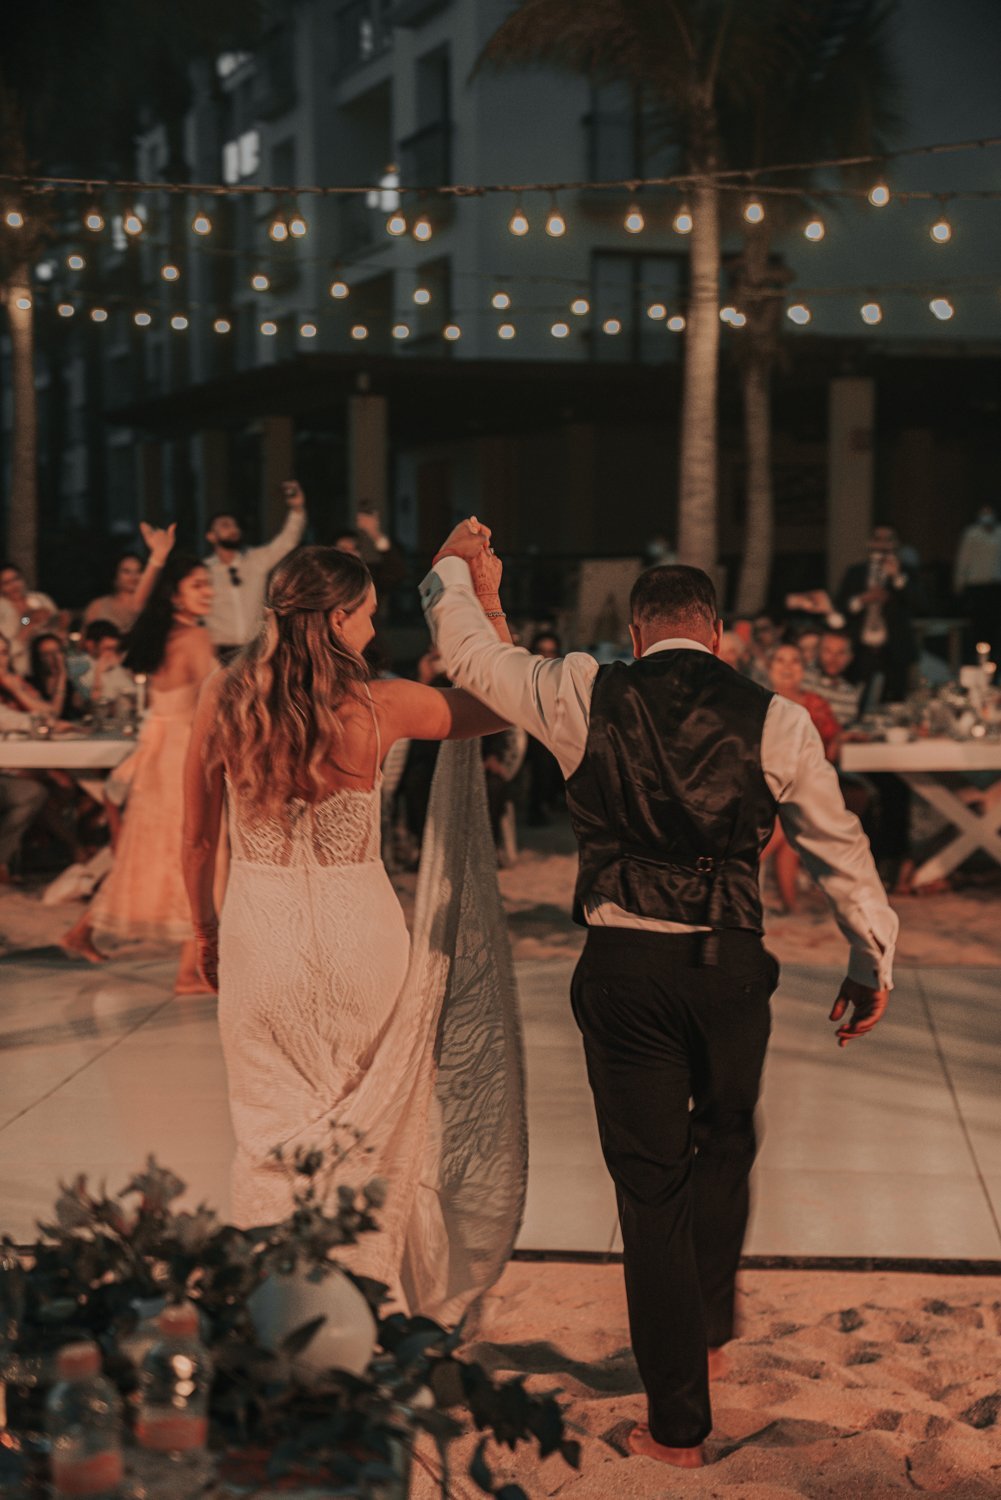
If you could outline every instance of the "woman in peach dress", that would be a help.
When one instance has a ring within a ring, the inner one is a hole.
[[[201,560],[171,553],[172,531],[147,534],[155,543],[148,568],[156,573],[148,600],[126,642],[125,666],[149,679],[149,706],[136,752],[128,764],[129,794],[113,866],[86,915],[62,938],[63,951],[96,963],[105,958],[94,940],[104,935],[123,940],[182,944],[176,994],[212,993],[198,972],[192,926],[182,870],[183,775],[192,723],[201,685],[217,663],[204,623],[212,602],[212,584]]]

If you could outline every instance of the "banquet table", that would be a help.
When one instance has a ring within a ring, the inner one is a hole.
[[[0,773],[6,770],[65,771],[73,775],[79,786],[96,801],[102,801],[106,774],[115,768],[136,749],[138,739],[105,735],[70,734],[58,734],[42,738],[0,737]]]
[[[955,837],[921,865],[912,878],[915,885],[923,885],[947,875],[974,851],[983,850],[1001,865],[1001,740],[983,739],[963,741],[944,738],[922,738],[904,743],[868,742],[846,742],[842,745],[839,765],[843,771],[860,773],[893,772],[951,823],[956,831]],[[973,805],[943,779],[946,775],[981,775],[994,773],[999,779],[986,789],[978,788],[979,807]]]

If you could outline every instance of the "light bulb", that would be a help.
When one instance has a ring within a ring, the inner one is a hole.
[[[136,326],[141,327],[148,327],[152,322],[151,316],[148,312],[142,311],[138,311],[134,316],[133,320]]]
[[[76,270],[84,269],[86,264],[84,257],[75,253],[67,256],[67,265],[69,269]]]
[[[622,328],[621,320],[614,318],[609,318],[604,321],[602,326],[604,334],[611,335],[616,335],[620,333]]]
[[[176,282],[180,277],[180,270],[176,265],[169,263],[161,267],[161,277],[168,282]]]
[[[27,296],[20,296],[15,299],[15,305],[19,310],[26,311],[31,309],[33,304],[31,298]]]
[[[227,334],[231,331],[232,325],[229,319],[219,318],[213,321],[213,330],[218,334],[222,335]]]
[[[421,214],[414,223],[412,231],[414,238],[421,242],[427,242],[433,237],[433,227],[431,222],[426,214]]]
[[[955,310],[951,301],[946,297],[932,299],[929,304],[929,307],[934,316],[941,321],[949,321],[954,315]]]
[[[669,330],[676,333],[683,331],[686,325],[685,317],[676,314],[669,318],[666,325]]]
[[[100,307],[96,307],[91,310],[91,320],[97,323],[102,323],[108,320],[108,313],[106,309]]]
[[[753,224],[757,224],[762,222],[765,216],[765,211],[762,203],[756,199],[750,199],[745,204],[743,210],[743,216],[746,222]]]
[[[745,314],[735,309],[729,321],[729,325],[733,328],[742,328],[746,325],[747,319]]]
[[[72,304],[63,302],[58,305],[57,310],[59,317],[68,318],[74,316],[75,310]]]
[[[393,326],[392,333],[393,338],[399,341],[405,341],[410,335],[411,331],[409,326],[404,323],[398,323]]]
[[[189,327],[189,319],[183,315],[174,315],[170,320],[170,327],[176,331],[183,331]]]
[[[797,303],[790,306],[787,310],[787,316],[791,321],[800,326],[805,325],[810,322],[812,314],[807,306],[801,303]]]
[[[290,235],[295,238],[301,238],[306,236],[308,232],[308,225],[306,219],[298,212],[292,215],[288,221],[288,230]]]
[[[444,328],[443,333],[444,338],[451,342],[457,341],[461,336],[461,329],[456,323],[450,323]]]
[[[497,333],[500,338],[507,341],[513,339],[516,335],[516,330],[514,325],[509,322],[504,322],[498,326]]]
[[[508,227],[510,233],[519,237],[526,235],[529,231],[529,222],[520,204],[517,204],[509,222]]]
[[[882,309],[879,303],[875,302],[867,302],[860,307],[860,314],[864,322],[869,325],[875,325],[882,321],[883,315]]]
[[[564,218],[558,207],[554,206],[548,214],[545,225],[546,234],[557,239],[565,235],[567,226]]]
[[[891,196],[890,190],[885,182],[878,182],[871,187],[868,194],[868,200],[872,206],[879,207],[884,207],[889,203]]]
[[[645,229],[645,218],[639,206],[634,203],[628,209],[623,222],[624,229],[631,234],[639,234]]]
[[[268,232],[271,239],[277,243],[285,242],[289,234],[289,226],[283,214],[277,213],[273,218],[269,226]]]
[[[5,217],[5,224],[12,229],[18,229],[23,227],[25,222],[23,214],[18,209],[11,209],[6,212]]]
[[[507,310],[511,305],[511,297],[506,291],[498,291],[492,296],[491,301],[492,306],[497,310]]]
[[[590,301],[585,297],[577,297],[570,303],[570,311],[576,316],[586,316],[590,310]]]
[[[425,287],[417,287],[412,294],[412,299],[414,303],[420,306],[426,306],[431,302],[432,298],[431,291]]]
[[[208,215],[204,212],[200,212],[195,215],[192,221],[191,227],[194,233],[204,237],[212,232],[212,222]]]
[[[271,337],[276,335],[278,331],[278,326],[276,322],[272,320],[265,320],[260,325],[260,333],[265,336]]]
[[[368,329],[366,325],[358,324],[352,327],[350,331],[351,338],[357,341],[365,340],[368,336]]]
[[[932,225],[929,232],[932,240],[936,243],[946,243],[951,239],[953,231],[951,225],[947,219],[943,216]]]
[[[738,311],[733,305],[726,305],[720,309],[719,316],[721,321],[725,323],[730,323]]]
[[[262,292],[269,290],[270,286],[270,280],[268,276],[262,273],[256,273],[251,278],[251,286],[255,291]]]
[[[99,232],[105,228],[105,220],[102,214],[95,207],[86,212],[83,222],[86,228],[92,232]]]
[[[401,212],[397,211],[388,218],[386,222],[386,227],[387,231],[391,236],[398,237],[407,233],[407,222],[405,217]]]
[[[822,220],[818,218],[813,218],[805,225],[803,233],[805,238],[812,242],[818,242],[824,238],[826,233],[826,228]]]
[[[134,210],[129,210],[123,215],[122,226],[123,230],[127,235],[134,236],[141,234],[144,228],[143,220],[140,217]]]
[[[570,332],[569,325],[562,321],[558,321],[551,326],[551,333],[553,337],[560,339],[566,338]]]
[[[348,297],[349,293],[349,286],[342,280],[338,279],[331,283],[329,290],[329,295],[336,300],[342,300]]]
[[[318,332],[317,324],[307,321],[299,325],[299,333],[301,337],[309,339],[316,337]]]
[[[663,320],[667,315],[667,307],[662,303],[656,302],[649,305],[647,309],[647,316],[652,320],[656,321]]]
[[[687,234],[691,232],[693,227],[693,218],[690,209],[684,204],[678,211],[672,222],[672,226],[675,232],[679,234]]]

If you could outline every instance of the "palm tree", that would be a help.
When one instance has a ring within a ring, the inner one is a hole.
[[[507,67],[529,63],[562,66],[600,83],[624,82],[639,96],[654,135],[679,145],[692,178],[689,299],[687,313],[680,442],[678,553],[685,562],[712,569],[717,561],[717,402],[721,244],[719,190],[714,175],[721,163],[721,121],[747,107],[763,85],[782,71],[784,38],[773,27],[780,0],[523,0],[489,40],[477,66]]]
[[[805,9],[799,0],[790,0],[775,23],[786,32],[788,69],[723,123],[728,165],[752,168],[783,161],[828,159],[885,152],[900,122],[896,109],[898,84],[889,42],[894,0],[816,0]],[[816,175],[808,172],[773,179],[784,186],[802,189],[796,196],[764,197],[765,218],[752,225],[740,218],[743,246],[732,274],[733,301],[748,317],[737,347],[743,406],[747,480],[745,537],[735,605],[738,614],[752,615],[766,606],[773,556],[774,512],[771,454],[771,389],[773,372],[781,354],[781,295],[791,275],[771,250],[776,241],[802,227]]]

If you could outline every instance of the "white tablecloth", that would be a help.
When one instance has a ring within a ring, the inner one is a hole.
[[[917,772],[973,772],[996,771],[1001,775],[1001,740],[984,740],[958,741],[943,737],[920,739],[901,744],[879,742],[867,743],[846,742],[842,745],[839,763],[843,771],[912,773]]]
[[[62,738],[57,736],[44,739],[0,739],[0,771],[7,769],[90,771],[112,769],[136,749],[137,741],[135,737],[127,739],[101,736],[73,737]]]

